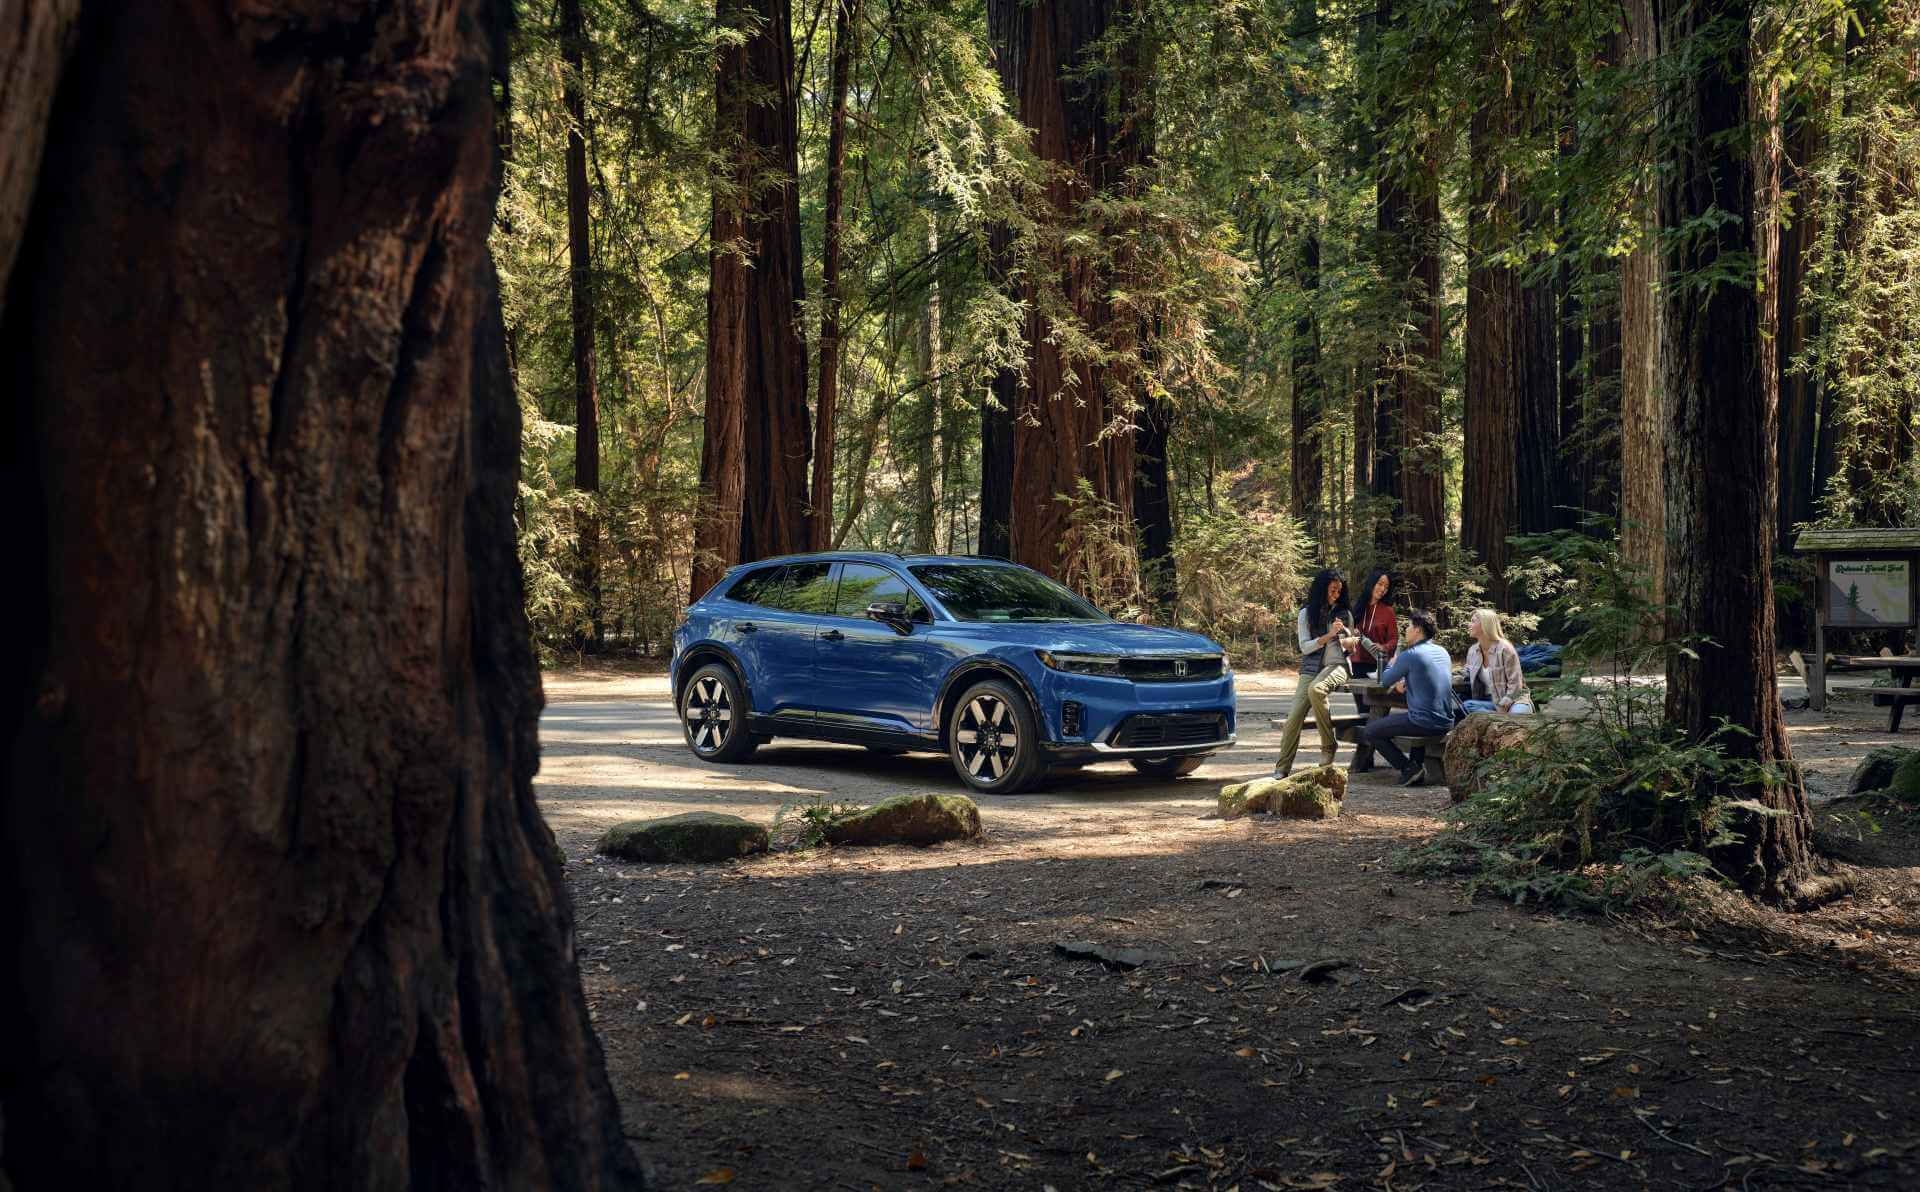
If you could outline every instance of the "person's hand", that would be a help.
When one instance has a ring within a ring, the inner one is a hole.
[[[1391,689],[1394,693],[1405,694],[1407,687],[1406,680],[1403,679],[1396,682]]]
[[[1331,630],[1336,633],[1344,633],[1347,627],[1344,621],[1336,616],[1331,623]]]

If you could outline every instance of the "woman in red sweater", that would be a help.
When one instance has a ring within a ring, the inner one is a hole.
[[[1391,572],[1385,569],[1375,569],[1366,579],[1364,584],[1356,591],[1353,608],[1355,632],[1376,644],[1389,659],[1397,647],[1398,629],[1394,605],[1396,582]],[[1349,653],[1350,673],[1356,676],[1374,674],[1383,664],[1356,639]]]

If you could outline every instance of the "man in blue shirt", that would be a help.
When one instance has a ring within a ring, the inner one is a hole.
[[[1424,750],[1416,750],[1417,757],[1410,759],[1391,739],[1396,736],[1442,735],[1454,724],[1450,657],[1433,639],[1437,631],[1431,613],[1415,609],[1406,616],[1405,646],[1378,680],[1382,686],[1406,691],[1407,709],[1370,722],[1363,731],[1364,740],[1401,772],[1400,787],[1424,785]]]

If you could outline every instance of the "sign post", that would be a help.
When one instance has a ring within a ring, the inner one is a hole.
[[[1920,527],[1804,531],[1795,542],[1796,551],[1814,554],[1817,568],[1814,654],[1807,675],[1810,708],[1825,708],[1827,663],[1826,634],[1828,629],[1893,631],[1920,628]]]

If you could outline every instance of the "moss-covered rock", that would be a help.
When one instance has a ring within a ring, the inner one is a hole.
[[[900,844],[926,846],[945,841],[977,839],[982,832],[978,805],[966,796],[924,794],[893,797],[836,819],[826,827],[825,840],[834,845],[869,845]]]
[[[1871,750],[1857,766],[1849,781],[1847,795],[1852,796],[1868,795],[1889,790],[1895,786],[1897,774],[1901,773],[1904,767],[1913,768],[1916,762],[1920,762],[1920,750],[1889,746]],[[1916,798],[1915,794],[1909,794],[1907,798]]]
[[[1334,766],[1322,765],[1301,771],[1284,778],[1265,778],[1227,786],[1219,792],[1218,813],[1222,819],[1230,820],[1257,813],[1300,819],[1328,819],[1338,817],[1347,787],[1346,772]]]
[[[625,821],[606,830],[596,848],[600,853],[622,859],[647,862],[709,862],[731,859],[768,850],[768,832],[764,826],[730,815],[702,811],[652,819]]]

